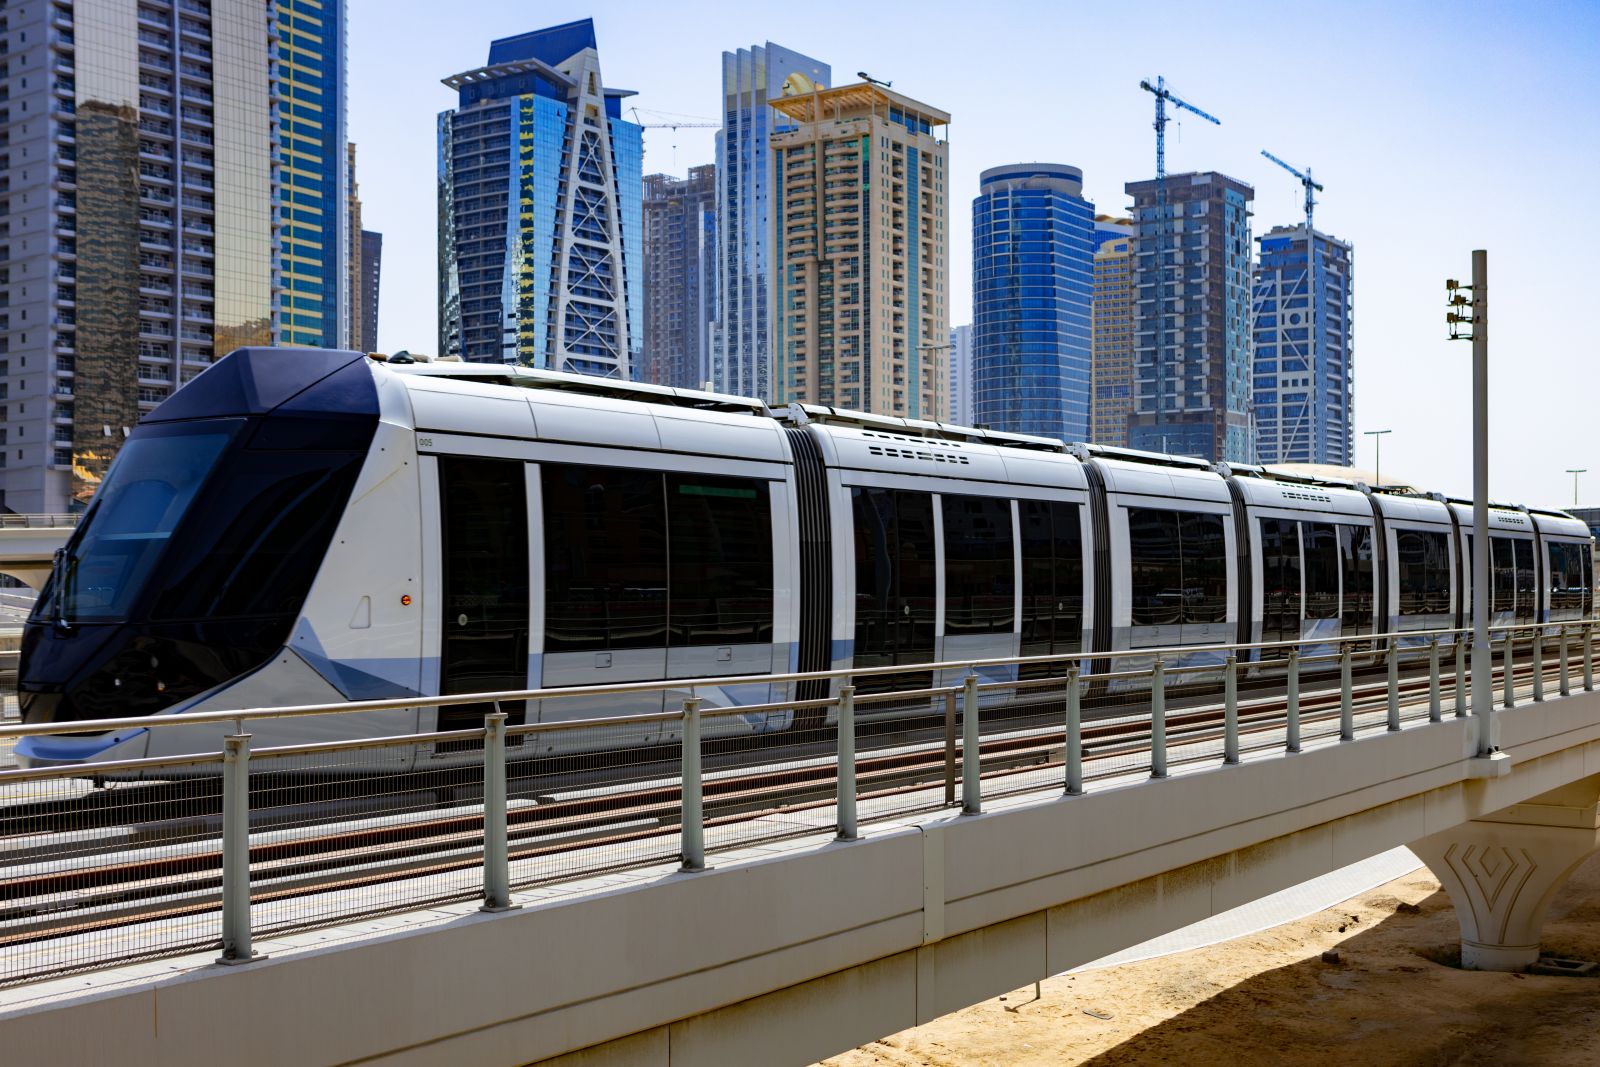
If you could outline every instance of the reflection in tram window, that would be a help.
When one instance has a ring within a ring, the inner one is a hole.
[[[1083,585],[1082,538],[1078,505],[1058,501],[1020,500],[1023,594],[1021,654],[1027,656],[1061,654],[1080,650],[1083,622]]]
[[[661,473],[610,467],[547,464],[542,467],[546,573],[546,652],[663,647],[667,628],[667,567],[666,520]]]
[[[1515,617],[1518,622],[1533,622],[1536,609],[1538,583],[1534,559],[1533,542],[1529,539],[1518,539],[1514,543],[1515,549],[1516,595],[1515,606]]]
[[[1135,626],[1214,623],[1225,620],[1227,610],[1227,569],[1224,519],[1218,515],[1144,508],[1128,508],[1132,610],[1131,622]]]
[[[1438,532],[1401,529],[1396,531],[1399,615],[1443,614],[1450,610],[1450,579],[1448,545],[1448,535]]]
[[[1301,525],[1305,571],[1305,618],[1310,619],[1334,619],[1340,616],[1340,574],[1339,541],[1336,529],[1332,524],[1306,522]]]
[[[1012,632],[1015,619],[1015,573],[1010,500],[992,497],[945,495],[941,497],[945,558],[945,633],[950,636]]]
[[[854,662],[857,666],[868,667],[931,662],[934,658],[935,548],[931,494],[911,491],[856,487],[851,489],[855,542],[856,582]],[[863,692],[916,687],[902,675],[858,679],[857,690]]]
[[[1590,606],[1591,594],[1588,576],[1589,546],[1573,543],[1552,543],[1547,546],[1549,569],[1549,603],[1553,618],[1586,618]]]
[[[1493,535],[1490,539],[1492,580],[1490,612],[1498,614],[1514,612],[1516,605],[1517,579],[1515,552],[1512,538]]]
[[[764,643],[772,641],[773,607],[773,557],[769,492],[765,480],[669,474],[667,480],[670,645],[674,647]]]
[[[1374,604],[1373,599],[1373,535],[1371,527],[1363,526],[1339,525],[1338,531],[1343,583],[1343,613],[1341,621],[1341,632],[1346,635],[1372,633]]]
[[[1262,612],[1262,641],[1297,640],[1301,635],[1301,573],[1299,523],[1292,520],[1265,518],[1260,520]]]

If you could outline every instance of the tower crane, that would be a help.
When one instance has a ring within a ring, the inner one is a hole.
[[[702,120],[701,117],[654,111],[633,107],[628,110],[634,123],[644,129],[656,129],[663,128],[672,130],[675,134],[680,128],[721,128],[721,122]],[[657,116],[667,121],[646,121],[642,116],[646,114]],[[676,169],[676,139],[674,136],[673,151],[673,168]]]
[[[1261,155],[1278,165],[1296,177],[1304,187],[1306,223],[1308,232],[1312,229],[1313,214],[1315,202],[1314,191],[1319,192],[1324,190],[1323,185],[1313,180],[1309,166],[1303,173],[1280,158],[1263,149]]]
[[[1165,159],[1165,131],[1168,120],[1166,107],[1169,101],[1175,108],[1189,111],[1213,124],[1220,125],[1220,120],[1177,96],[1165,87],[1164,76],[1158,76],[1154,85],[1147,80],[1140,81],[1140,88],[1155,96],[1155,115],[1157,179],[1156,278],[1157,282],[1155,343],[1156,347],[1157,397],[1165,396],[1166,361],[1164,356],[1167,308],[1165,286],[1166,276],[1165,235],[1169,227]]]
[[[1321,302],[1321,292],[1318,283],[1318,259],[1313,227],[1314,193],[1323,191],[1324,187],[1313,179],[1309,166],[1303,172],[1266,150],[1262,150],[1262,155],[1296,177],[1303,186],[1306,223],[1306,250],[1307,262],[1305,280],[1309,319],[1307,336],[1309,341],[1304,350],[1306,367],[1313,375],[1318,390],[1324,379],[1324,373],[1316,365],[1323,339],[1319,332],[1319,306]],[[1283,440],[1292,442],[1299,433],[1306,415],[1302,415],[1302,419]],[[1316,460],[1321,450],[1314,441],[1311,456]],[[1321,404],[1315,397],[1313,403],[1304,407],[1305,412]],[[1280,417],[1279,426],[1282,435],[1284,425]],[[1281,307],[1278,321],[1283,322]]]

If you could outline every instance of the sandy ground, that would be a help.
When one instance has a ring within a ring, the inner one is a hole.
[[[830,1067],[974,1067],[978,1065],[1143,1065],[1147,1064],[1310,1065],[1424,1065],[1600,1065],[1600,979],[1460,971],[1457,922],[1449,899],[1425,868],[1305,919],[1227,943],[1153,960],[1049,979],[1035,1003],[1031,986],[822,1062]],[[1542,942],[1547,955],[1600,961],[1600,858],[1597,854],[1577,871],[1554,901]],[[1340,963],[1326,963],[1319,957],[1329,948],[1339,952]]]

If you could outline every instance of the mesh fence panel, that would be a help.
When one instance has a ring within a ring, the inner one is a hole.
[[[251,872],[252,926],[258,939],[348,918],[482,896],[483,731],[455,731],[424,740],[300,753],[257,753],[251,758]]]
[[[216,912],[220,883],[220,762],[210,761],[142,761],[139,771],[121,771],[122,780],[93,781],[67,775],[82,771],[0,772],[0,985],[80,970],[110,962],[168,955],[217,944],[220,934]]]

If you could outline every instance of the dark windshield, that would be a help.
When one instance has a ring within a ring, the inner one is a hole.
[[[62,556],[53,579],[49,611],[64,622],[125,620],[147,578],[238,425],[235,421],[183,425],[135,434],[119,451],[79,532]],[[59,606],[52,600],[57,594],[63,597]]]

